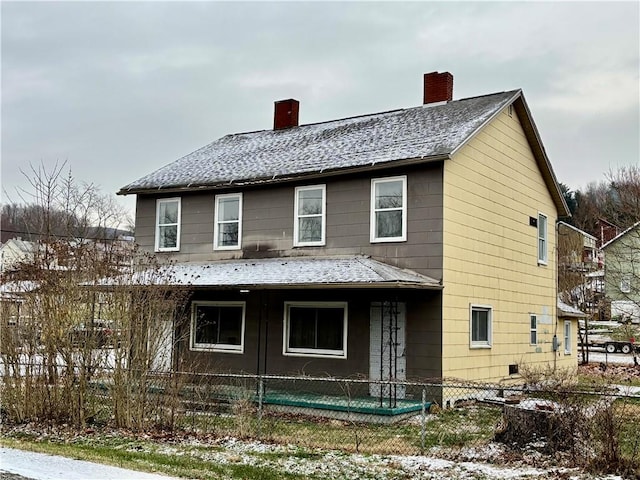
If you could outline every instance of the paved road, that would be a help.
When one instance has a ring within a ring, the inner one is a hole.
[[[593,348],[589,350],[589,363],[600,363],[622,365],[627,365],[634,366],[634,356],[631,354],[624,354],[620,353],[608,354],[602,349],[595,349]],[[579,359],[581,359],[581,351],[578,352]],[[640,362],[640,355],[636,354],[639,360]]]
[[[62,457],[14,449],[0,447],[0,480],[185,480],[163,475],[127,470],[119,467],[115,467]]]

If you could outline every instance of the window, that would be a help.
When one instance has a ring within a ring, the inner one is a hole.
[[[542,214],[538,214],[538,220],[537,224],[538,232],[538,264],[547,264],[548,259],[547,252],[547,217]]]
[[[571,354],[572,349],[571,334],[571,322],[572,321],[568,320],[564,322],[564,350],[565,354]]]
[[[242,223],[241,219],[242,213],[242,194],[233,194],[217,195],[215,201],[214,245],[214,249],[219,250],[226,250],[239,249],[242,235]]]
[[[325,241],[325,185],[317,185],[319,186],[299,187],[295,188],[295,205],[294,246],[303,246],[324,245]]]
[[[180,231],[181,202],[180,198],[169,198],[167,199],[158,199],[156,205],[156,251],[179,251]]]
[[[628,275],[624,275],[620,282],[620,289],[621,293],[630,293],[631,291],[631,277]]]
[[[537,316],[535,315],[530,315],[530,344],[533,345],[537,345]]]
[[[474,347],[487,348],[491,346],[491,335],[492,311],[491,307],[475,305],[471,305],[470,309],[471,325],[471,346]]]
[[[285,303],[285,322],[283,355],[306,355],[345,358],[347,353],[346,343],[347,337],[347,304],[343,302],[325,302],[319,303],[301,302]]]
[[[193,302],[192,307],[191,340],[191,350],[205,350],[242,353],[243,349],[245,302],[219,302],[203,301],[201,302]]]
[[[402,241],[406,241],[406,200],[407,180],[406,176],[381,179],[373,179],[371,193],[371,242],[381,242]]]

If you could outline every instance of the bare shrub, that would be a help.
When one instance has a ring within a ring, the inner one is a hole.
[[[33,192],[19,191],[20,198],[28,203],[21,211],[30,212],[23,225],[34,241],[31,254],[2,275],[2,334],[1,363],[3,370],[1,388],[3,412],[7,420],[14,422],[36,421],[84,426],[95,421],[111,421],[118,426],[141,429],[153,424],[173,425],[177,396],[165,394],[177,391],[176,378],[171,376],[175,318],[180,318],[186,297],[185,289],[172,284],[170,265],[162,265],[154,257],[138,253],[131,242],[115,237],[118,220],[126,217],[113,200],[100,194],[95,186],[77,184],[71,175],[63,175],[63,166],[56,166],[53,171],[32,168],[29,178]]]
[[[637,434],[629,432],[628,426],[635,423],[636,416],[629,407],[635,404],[628,398],[619,395],[614,377],[602,375],[597,381],[592,381],[589,386],[581,385],[574,370],[538,369],[526,366],[521,369],[529,396],[518,405],[505,407],[503,418],[496,433],[496,440],[521,448],[534,446],[550,454],[561,452],[568,453],[574,465],[600,472],[629,474],[631,472],[640,473],[640,460],[636,441],[634,445],[628,445],[628,438],[637,438]]]

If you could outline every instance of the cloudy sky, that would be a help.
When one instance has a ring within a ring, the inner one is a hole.
[[[104,193],[114,193],[122,186],[226,134],[272,128],[273,101],[286,98],[299,99],[301,124],[420,105],[422,101],[422,73],[449,70],[454,76],[454,99],[522,88],[528,102],[559,181],[575,189],[604,178],[604,172],[640,162],[639,28],[640,10],[639,2],[425,2],[259,3],[181,2],[1,2],[2,52],[2,178],[3,202],[26,183],[20,170],[29,170],[29,164],[50,166],[66,160],[77,180],[96,183]],[[133,210],[134,197],[118,197],[124,205]]]

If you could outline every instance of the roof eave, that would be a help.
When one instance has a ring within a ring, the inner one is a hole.
[[[374,289],[378,290],[389,289],[420,290],[429,290],[438,291],[443,289],[443,285],[414,282],[399,282],[391,281],[389,282],[361,282],[339,283],[298,283],[276,284],[238,284],[230,285],[177,283],[167,284],[148,284],[126,285],[84,285],[84,287],[94,290],[116,290],[121,287],[132,288],[151,288],[155,287],[170,288],[180,288],[192,290],[209,290],[213,289],[220,290],[307,290],[312,289],[316,290],[320,289],[324,290],[331,289]]]
[[[376,163],[375,162],[362,166],[327,169],[319,171],[288,175],[239,180],[219,182],[214,184],[186,185],[178,185],[166,187],[150,188],[135,188],[129,189],[123,188],[118,191],[116,195],[143,194],[176,193],[218,190],[234,188],[295,182],[301,179],[311,180],[341,175],[383,170],[440,161],[450,158],[450,154],[439,154],[429,156],[401,159]]]

